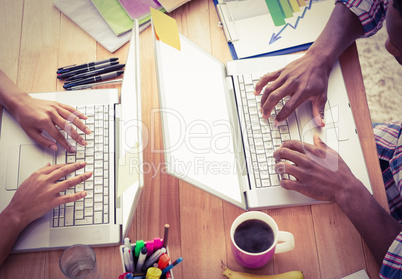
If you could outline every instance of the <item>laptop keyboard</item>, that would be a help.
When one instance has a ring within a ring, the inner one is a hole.
[[[53,209],[53,227],[59,227],[83,225],[102,224],[109,223],[109,216],[110,212],[109,201],[110,192],[109,169],[109,120],[110,114],[108,105],[99,105],[97,106],[77,107],[77,109],[89,118],[82,122],[93,132],[88,135],[77,129],[77,132],[88,142],[87,146],[82,146],[78,144],[65,132],[60,130],[65,136],[70,145],[76,149],[76,153],[69,153],[63,148],[59,147],[56,160],[56,164],[73,163],[77,161],[86,161],[87,165],[82,169],[68,175],[61,180],[67,179],[91,170],[94,174],[87,180],[59,194],[66,195],[85,190],[88,194],[85,198],[71,203],[63,204]]]
[[[246,75],[238,76],[238,82],[240,89],[240,94],[241,98],[237,102],[243,107],[238,111],[243,113],[243,117],[240,116],[243,132],[243,138],[248,166],[251,187],[261,188],[266,187],[275,187],[280,185],[280,177],[275,171],[275,160],[273,156],[274,151],[279,148],[284,141],[292,139],[289,127],[289,122],[297,124],[294,115],[275,126],[275,118],[289,97],[285,98],[277,104],[268,119],[264,119],[260,110],[262,94],[255,96],[254,93],[255,86],[263,74]],[[289,179],[288,174],[283,177]]]

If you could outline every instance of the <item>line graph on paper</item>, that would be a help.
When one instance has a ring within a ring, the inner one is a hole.
[[[275,26],[282,26],[279,32],[272,34],[269,44],[274,44],[277,40],[281,39],[281,35],[287,28],[296,30],[299,24],[303,20],[306,15],[312,8],[313,2],[319,2],[319,0],[312,0],[308,1],[302,0],[265,0],[270,14]]]
[[[223,3],[229,11],[230,15],[227,20],[232,23],[233,29],[237,40],[231,42],[232,46],[235,51],[233,58],[238,59],[256,56],[281,51],[281,53],[290,53],[294,47],[305,46],[304,48],[297,48],[297,50],[306,49],[310,44],[316,40],[326,24],[334,7],[334,0],[218,0],[220,4]]]

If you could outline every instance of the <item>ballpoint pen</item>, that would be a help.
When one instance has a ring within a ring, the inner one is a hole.
[[[131,255],[131,249],[129,249],[126,247],[124,247],[123,253],[125,264],[126,270],[129,272],[134,272],[134,263],[133,259]]]
[[[66,88],[68,90],[76,90],[87,89],[91,88],[95,86],[111,83],[118,83],[123,81],[123,79],[113,79],[115,80],[110,80],[101,82],[93,83],[88,84],[80,85],[75,86]]]
[[[119,70],[124,67],[125,67],[125,64],[116,64],[118,65],[114,65],[87,72],[71,76],[66,79],[66,81],[73,81],[75,80],[89,77],[106,73]]]
[[[113,62],[109,62],[95,65],[94,66],[86,67],[79,69],[59,74],[57,76],[58,79],[64,79],[74,75],[87,72],[92,71],[110,66],[115,65],[120,63],[117,61],[111,61]]]
[[[162,272],[161,276],[163,276],[165,274],[178,264],[183,261],[183,258],[181,257],[180,256],[177,260],[170,265],[166,267],[166,268],[162,270]]]
[[[124,243],[125,247],[129,249],[131,254],[131,258],[132,256],[132,248],[130,239],[127,237],[125,238],[124,239]]]
[[[86,84],[101,81],[118,76],[124,73],[124,71],[120,70],[121,71],[110,72],[112,73],[107,73],[97,76],[86,78],[82,80],[76,81],[78,82],[73,82],[63,85],[64,88],[67,89],[70,87],[74,87],[74,86]]]
[[[82,84],[87,84],[86,82],[84,83],[80,83],[83,81],[89,80],[94,77],[96,77],[97,79],[98,80],[93,80],[93,82],[97,82],[103,80],[109,79],[109,77],[105,76],[105,75],[109,73],[103,73],[104,74],[99,74],[95,76],[89,77],[78,78],[73,80],[66,80],[63,87],[66,88],[71,86],[66,86],[70,84],[75,84],[74,86]],[[102,79],[99,79],[100,76],[101,77],[102,75]],[[118,71],[114,71],[112,72],[117,72]],[[123,71],[124,73],[124,70],[120,70]]]
[[[110,59],[105,59],[103,60],[86,63],[79,65],[75,65],[67,66],[59,68],[58,69],[57,73],[62,73],[79,69],[87,67],[89,67],[104,63],[111,62],[118,60],[118,58],[108,58]]]

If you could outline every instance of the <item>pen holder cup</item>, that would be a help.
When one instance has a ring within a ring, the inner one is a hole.
[[[126,273],[127,271],[126,266],[125,268],[124,255],[124,250],[125,245],[122,245],[119,247],[121,259],[122,265],[123,273]],[[173,272],[171,269],[167,274],[162,276],[161,279],[168,278],[174,279]],[[135,249],[136,244],[131,244],[131,248],[133,252]],[[170,248],[166,247],[166,254],[170,257],[169,249]],[[172,263],[170,259],[169,264],[171,264]],[[147,260],[149,257],[150,256],[147,256]],[[145,271],[144,274],[146,273]]]

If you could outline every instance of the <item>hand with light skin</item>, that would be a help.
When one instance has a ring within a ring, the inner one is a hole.
[[[279,149],[274,152],[274,156],[277,161],[276,169],[278,173],[291,175],[295,177],[296,181],[292,180],[282,179],[280,183],[283,188],[299,192],[307,196],[318,200],[334,202],[340,207],[350,220],[363,238],[380,266],[385,255],[389,247],[398,234],[402,231],[402,225],[397,222],[394,218],[381,207],[363,184],[356,178],[337,152],[328,147],[316,134],[314,137],[314,145],[309,144],[298,141],[286,141]],[[294,162],[293,164],[286,161]]]
[[[335,6],[330,18],[322,33],[307,51],[304,56],[294,61],[285,67],[277,71],[264,75],[256,85],[255,95],[263,94],[261,101],[261,111],[264,118],[268,118],[271,112],[279,101],[285,97],[290,95],[290,98],[283,107],[276,117],[276,122],[282,122],[301,104],[307,100],[312,100],[313,116],[316,123],[319,127],[325,126],[324,119],[324,109],[327,98],[328,79],[333,66],[342,52],[354,42],[358,38],[364,34],[363,28],[357,16],[350,11],[344,4],[338,2]]]
[[[71,152],[75,151],[68,143],[56,126],[64,130],[78,143],[84,146],[88,144],[69,123],[73,123],[76,127],[85,133],[90,134],[91,132],[80,119],[86,119],[87,117],[74,108],[70,106],[56,102],[36,99],[26,93],[19,88],[0,70],[0,103],[13,115],[27,135],[41,145],[56,151],[57,147],[56,143],[42,134],[45,130],[53,139],[67,150]]]
[[[27,225],[61,204],[72,202],[84,198],[87,192],[83,191],[68,195],[60,195],[60,192],[64,191],[86,180],[92,176],[92,172],[86,172],[64,181],[58,182],[59,179],[86,166],[86,162],[78,162],[73,164],[48,165],[35,172],[23,182],[15,193],[10,203],[0,214],[0,266],[10,252],[17,238],[21,232]]]

